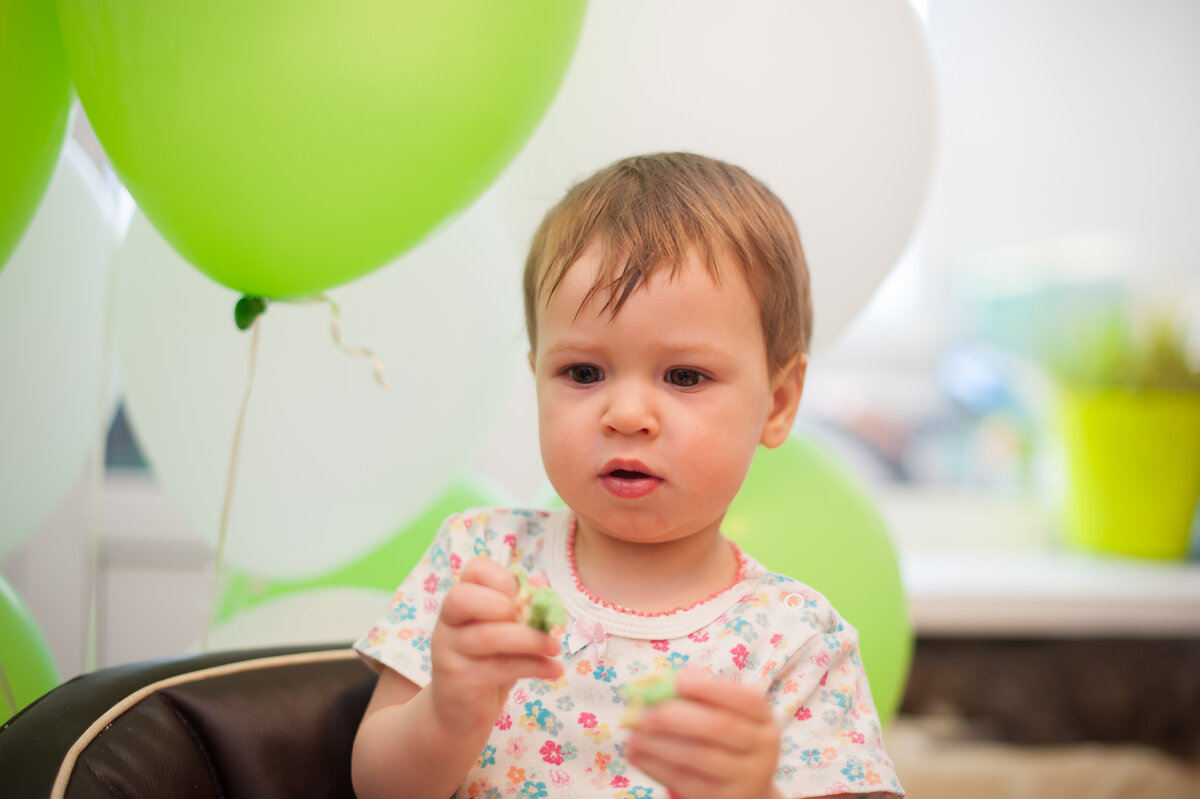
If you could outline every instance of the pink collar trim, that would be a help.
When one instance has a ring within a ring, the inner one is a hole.
[[[582,583],[576,567],[575,550],[575,537],[578,519],[572,514],[566,537],[566,554],[568,570],[577,591],[591,602],[621,613],[648,618],[669,616],[688,611],[713,600],[734,588],[745,579],[747,570],[747,560],[742,551],[733,541],[728,541],[738,561],[738,568],[734,579],[729,585],[690,605],[677,607],[666,611],[648,612],[625,607],[595,595]]]

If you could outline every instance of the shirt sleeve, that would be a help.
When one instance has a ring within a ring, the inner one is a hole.
[[[427,685],[431,674],[430,651],[431,638],[445,595],[457,581],[463,565],[478,553],[492,555],[486,535],[489,512],[485,510],[472,510],[452,515],[445,520],[422,558],[397,589],[386,612],[352,647],[378,672],[387,666],[419,686]]]
[[[775,782],[785,796],[799,797],[832,794],[862,794],[905,795],[884,748],[881,727],[861,660],[856,629],[840,617],[825,598],[814,592],[805,592],[807,638],[793,651],[772,683],[771,696],[781,722],[781,754]]]

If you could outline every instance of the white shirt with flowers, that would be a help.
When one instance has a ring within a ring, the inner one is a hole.
[[[565,674],[557,680],[521,679],[510,694],[489,741],[455,796],[482,799],[609,796],[619,799],[668,796],[665,788],[628,763],[623,754],[628,731],[619,725],[625,709],[621,686],[642,674],[687,664],[722,678],[759,687],[768,696],[783,736],[775,783],[785,797],[903,791],[883,747],[880,727],[857,648],[857,634],[819,593],[792,578],[772,573],[744,553],[741,579],[732,587],[691,608],[660,615],[641,615],[602,604],[579,587],[567,554],[574,521],[570,510],[476,509],[448,517],[425,555],[396,592],[388,612],[354,646],[374,668],[390,667],[421,687],[431,679],[430,641],[441,603],[466,561],[483,554],[505,565],[519,563],[533,579],[544,578],[560,595],[568,614],[567,630],[562,632]]]

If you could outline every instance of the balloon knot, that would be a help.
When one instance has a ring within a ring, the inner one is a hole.
[[[237,301],[234,311],[235,322],[239,330],[245,331],[250,328],[258,317],[267,310],[267,299],[262,297],[249,295],[244,295]]]

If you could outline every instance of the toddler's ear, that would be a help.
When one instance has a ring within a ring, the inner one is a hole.
[[[778,447],[786,440],[791,430],[803,389],[807,365],[807,356],[803,354],[796,354],[776,374],[771,383],[771,409],[764,426],[760,442],[768,448]]]

